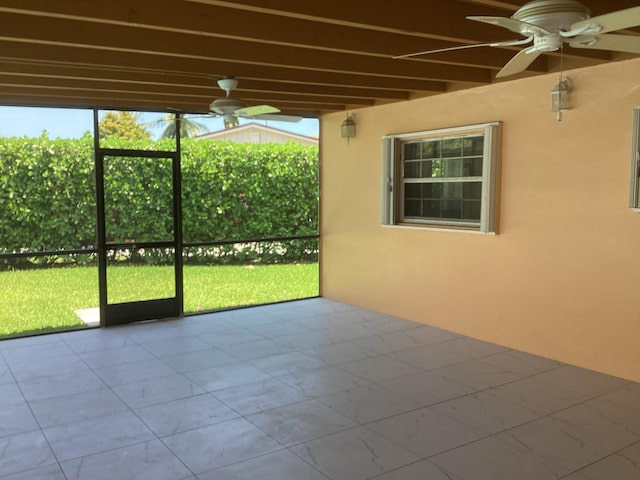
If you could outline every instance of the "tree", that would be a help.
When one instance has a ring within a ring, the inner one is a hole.
[[[150,132],[146,129],[144,125],[139,122],[139,113],[134,113],[126,111],[115,112],[109,111],[104,116],[99,123],[99,135],[100,139],[104,139],[108,137],[116,137],[128,140],[139,140],[151,138]]]
[[[160,138],[176,138],[176,119],[174,115],[169,113],[162,118],[144,125],[150,127],[165,126]],[[207,131],[207,127],[204,125],[187,117],[182,116],[180,124],[180,134],[181,138],[192,137],[204,132]]]

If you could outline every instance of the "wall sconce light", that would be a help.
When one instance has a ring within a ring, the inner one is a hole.
[[[347,139],[347,143],[351,138],[355,137],[356,131],[356,125],[354,120],[355,116],[353,113],[352,115],[348,115],[346,119],[342,122],[341,127],[341,137]]]
[[[562,121],[562,112],[563,112],[569,109],[569,93],[572,89],[572,83],[569,77],[565,77],[563,80],[562,76],[555,87],[551,90],[552,102],[551,111],[557,114],[557,120]]]

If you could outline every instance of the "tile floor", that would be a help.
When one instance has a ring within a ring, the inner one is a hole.
[[[322,299],[311,300],[102,330],[90,330],[0,342],[0,479],[217,480],[515,480],[640,480],[640,385],[389,316]]]

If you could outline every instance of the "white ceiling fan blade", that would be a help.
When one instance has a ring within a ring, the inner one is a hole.
[[[265,114],[278,113],[281,111],[276,108],[269,105],[258,105],[256,106],[251,106],[238,109],[233,112],[234,115],[239,116],[253,116]]]
[[[638,6],[590,18],[576,23],[572,25],[569,33],[574,31],[580,34],[591,33],[605,33],[618,30],[640,26],[640,6]]]
[[[533,39],[530,37],[523,40],[516,40],[487,43],[475,44],[431,50],[400,55],[391,57],[394,59],[399,59],[423,55],[432,54],[451,51],[474,48],[481,47],[497,47],[521,45],[528,43]]]
[[[478,16],[466,16],[467,19],[498,26],[505,28],[513,32],[521,34],[528,37],[536,35],[543,35],[551,33],[547,30],[539,26],[532,24],[508,17]]]
[[[529,49],[522,50],[509,61],[495,77],[498,78],[516,74],[525,71],[528,66],[535,61],[542,52],[540,51],[533,51],[529,54]]]
[[[640,54],[640,36],[625,35],[617,34],[603,34],[605,35],[578,37],[569,44],[575,48],[580,48],[606,50],[622,52],[635,53]]]
[[[262,115],[253,116],[249,118],[254,118],[262,120],[276,121],[289,122],[295,123],[301,121],[303,117],[299,116],[292,115],[278,114],[260,114]]]

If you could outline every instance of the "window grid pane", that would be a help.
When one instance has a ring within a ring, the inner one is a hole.
[[[484,136],[475,134],[467,137],[441,138],[407,142],[403,144],[402,152],[403,158],[403,207],[404,219],[417,220],[447,220],[480,223],[481,209],[483,170]]]

